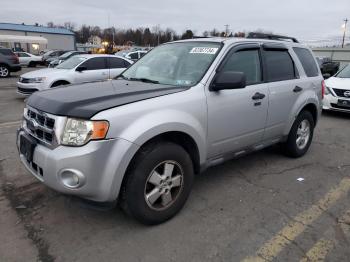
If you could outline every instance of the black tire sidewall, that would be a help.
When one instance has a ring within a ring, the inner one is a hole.
[[[176,144],[167,142],[165,143],[160,143],[153,146],[150,150],[140,154],[135,159],[134,164],[129,173],[129,178],[126,186],[125,197],[126,204],[129,213],[144,224],[159,224],[171,218],[181,210],[189,195],[192,187],[194,177],[193,166],[191,159],[187,152],[180,146]],[[181,167],[184,173],[183,178],[183,187],[180,194],[172,205],[166,209],[159,211],[153,209],[148,206],[144,197],[144,191],[145,185],[150,173],[157,165],[166,160],[176,161]]]
[[[315,123],[312,114],[308,111],[302,111],[298,116],[293,124],[293,125],[289,134],[288,139],[286,145],[286,151],[287,155],[294,157],[300,157],[304,155],[308,150],[312,142],[314,130]],[[297,135],[297,131],[300,124],[305,119],[309,121],[310,125],[310,136],[309,140],[307,144],[303,149],[299,149],[296,143]]]

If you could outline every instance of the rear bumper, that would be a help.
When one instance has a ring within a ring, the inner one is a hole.
[[[345,112],[350,113],[350,107],[346,107],[341,105],[338,105],[338,99],[347,100],[349,100],[350,102],[350,98],[339,98],[334,96],[330,94],[327,95],[326,94],[323,100],[323,110],[329,110],[334,111]]]
[[[19,152],[21,162],[30,173],[47,186],[62,193],[72,195],[99,202],[111,202],[117,199],[126,168],[132,157],[139,147],[131,142],[121,139],[109,139],[111,140],[92,141],[81,147],[75,147],[59,146],[54,149],[50,149],[38,143],[35,148],[32,162],[28,162],[25,157]],[[80,175],[79,180],[79,186],[72,188],[66,186],[63,181],[63,177],[68,172],[74,172]],[[19,136],[26,133],[21,128],[17,134],[17,147],[20,148],[19,141]]]

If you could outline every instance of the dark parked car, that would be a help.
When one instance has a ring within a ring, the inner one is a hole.
[[[71,51],[67,52],[63,54],[51,62],[50,62],[49,66],[50,68],[55,67],[60,64],[64,61],[68,59],[73,56],[83,54],[87,54],[87,52],[83,51]]]
[[[338,72],[340,65],[340,64],[341,63],[332,61],[332,59],[328,57],[316,57],[316,59],[321,70],[322,74],[330,74],[330,76],[332,76],[336,73]]]
[[[52,50],[50,51],[49,51],[42,56],[42,63],[46,65],[47,65],[51,64],[49,63],[56,59],[63,54],[69,51],[59,50]]]
[[[9,76],[11,72],[16,72],[21,70],[21,66],[20,66],[18,57],[17,57],[11,49],[0,47],[0,78],[7,77]]]

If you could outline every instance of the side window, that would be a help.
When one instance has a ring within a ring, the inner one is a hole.
[[[129,61],[123,60],[124,66],[126,68],[127,68],[132,64],[128,62]]]
[[[106,63],[105,58],[101,57],[94,57],[96,58],[92,58],[85,62],[80,66],[82,66],[87,68],[87,70],[95,70],[106,69]]]
[[[228,59],[222,69],[222,71],[229,71],[242,72],[246,75],[247,85],[250,85],[259,83],[262,81],[261,66],[259,52],[259,50],[255,49],[253,50],[246,50],[237,52],[232,54]]]
[[[21,57],[29,57],[31,56],[25,53],[19,53]]]
[[[297,55],[302,65],[305,72],[308,77],[314,77],[319,75],[319,73],[317,65],[314,60],[313,56],[309,50],[304,48],[293,48],[294,51]]]
[[[136,60],[138,59],[138,52],[134,52],[136,53],[130,53],[129,56],[131,59]]]
[[[146,53],[147,52],[140,52],[140,58],[144,56]]]
[[[109,68],[124,68],[126,67],[123,59],[117,58],[108,58],[109,62]]]
[[[293,61],[287,50],[267,50],[263,52],[265,53],[265,59],[267,75],[267,81],[271,82],[287,80],[295,79],[296,77],[296,72]]]

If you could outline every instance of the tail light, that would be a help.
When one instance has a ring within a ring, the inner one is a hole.
[[[15,64],[19,64],[19,59],[17,55],[15,53],[14,55],[13,53],[12,58]]]
[[[325,88],[326,90],[325,82],[326,81],[322,80],[322,100],[324,98],[325,94]]]

